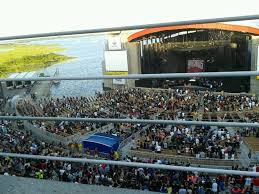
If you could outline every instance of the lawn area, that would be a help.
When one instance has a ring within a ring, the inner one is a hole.
[[[10,73],[19,72],[33,71],[41,69],[52,65],[58,63],[68,60],[75,58],[67,56],[54,52],[65,50],[65,49],[60,47],[56,45],[47,45],[13,44],[0,44],[0,77],[7,77]]]

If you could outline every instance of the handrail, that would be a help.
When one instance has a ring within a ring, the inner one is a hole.
[[[120,161],[106,160],[98,160],[82,158],[57,157],[52,156],[32,155],[25,154],[7,153],[0,152],[0,156],[7,157],[11,157],[28,159],[47,160],[58,161],[75,162],[80,163],[101,164],[116,165],[121,166],[136,167],[151,168],[167,170],[185,171],[192,172],[202,172],[218,174],[242,175],[246,176],[259,177],[259,173],[257,172],[245,171],[234,170],[230,170],[206,168],[193,167],[179,166],[168,165],[158,164],[143,163],[133,162]]]
[[[157,79],[170,78],[182,78],[203,77],[240,77],[255,76],[259,76],[259,71],[235,71],[231,72],[206,72],[200,73],[202,72],[196,73],[172,73],[152,74],[140,74],[120,75],[113,75],[93,76],[85,76],[81,77],[77,76],[76,77],[72,76],[64,77],[47,77],[27,78],[2,78],[1,77],[0,82],[15,81],[48,81],[69,80],[96,80],[117,79],[149,79],[153,78]]]
[[[133,30],[142,29],[158,27],[175,26],[179,25],[198,24],[208,23],[223,22],[238,21],[259,19],[259,15],[248,15],[244,16],[237,16],[218,18],[199,19],[193,20],[178,21],[172,22],[159,23],[151,24],[145,24],[139,25],[125,26],[115,27],[105,28],[89,29],[85,30],[69,31],[58,32],[42,33],[36,34],[22,35],[14,36],[0,37],[0,40],[7,40],[20,39],[31,38],[46,37],[57,36],[74,35],[95,33],[110,32],[114,31]]]
[[[63,121],[80,122],[84,122],[105,123],[126,123],[147,124],[164,124],[171,125],[169,124],[180,125],[202,125],[215,126],[236,127],[259,127],[259,123],[255,123],[231,122],[217,122],[197,121],[193,121],[173,120],[158,120],[138,119],[125,119],[95,118],[78,118],[58,117],[40,117],[20,116],[0,116],[0,120],[31,120],[52,121]]]

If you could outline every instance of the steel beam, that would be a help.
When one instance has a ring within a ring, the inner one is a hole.
[[[133,167],[152,168],[166,170],[186,171],[193,172],[201,172],[217,174],[241,175],[248,176],[259,177],[259,173],[257,172],[245,171],[232,170],[228,170],[212,168],[203,168],[195,167],[177,166],[170,165],[156,164],[145,163],[131,162],[122,161],[104,160],[100,160],[92,159],[80,158],[58,157],[51,156],[33,155],[26,154],[6,153],[0,152],[0,156],[5,157],[23,158],[27,159],[46,160],[60,161],[71,162],[83,163],[98,164],[105,164],[123,166]]]
[[[67,31],[58,32],[42,33],[37,34],[21,35],[14,36],[0,37],[0,41],[3,40],[24,39],[28,38],[49,37],[58,36],[75,35],[84,34],[97,33],[110,32],[115,31],[132,30],[143,29],[159,27],[174,26],[180,25],[199,24],[207,23],[224,22],[237,21],[248,20],[252,20],[259,19],[259,15],[248,15],[244,16],[235,16],[231,17],[215,18],[203,19],[191,20],[179,21],[162,23],[150,24],[135,25],[129,26],[112,27],[106,28],[89,29],[85,30]]]
[[[160,120],[140,119],[124,119],[104,118],[78,118],[58,117],[41,117],[21,116],[0,116],[0,120],[28,120],[35,121],[33,120],[48,121],[62,121],[79,122],[83,122],[104,123],[124,123],[145,124],[156,124],[177,125],[200,125],[215,126],[236,127],[259,127],[259,123],[255,123],[235,122],[218,122],[198,121],[193,121],[173,120]]]
[[[44,81],[65,80],[96,80],[117,79],[152,79],[177,78],[188,78],[209,77],[242,77],[255,76],[259,76],[259,71],[236,71],[232,72],[206,72],[200,73],[202,72],[196,73],[172,73],[152,74],[140,74],[120,75],[115,75],[93,76],[89,76],[77,77],[79,76],[73,77],[72,76],[66,77],[47,77],[27,78],[2,78],[1,77],[0,82],[13,81]]]

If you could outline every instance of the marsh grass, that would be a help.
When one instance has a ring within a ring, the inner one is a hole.
[[[49,66],[75,58],[76,57],[72,57],[57,53],[55,52],[66,50],[56,45],[40,45],[34,44],[36,45],[26,44],[0,44],[0,77],[7,77],[10,73],[19,72],[33,71],[48,67]]]

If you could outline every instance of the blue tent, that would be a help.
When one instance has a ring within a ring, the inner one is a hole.
[[[87,138],[82,141],[83,147],[85,149],[95,150],[97,148],[99,152],[110,154],[112,151],[116,151],[118,149],[120,141],[120,138],[119,138],[115,136],[98,133],[96,133],[96,134],[88,136]]]

